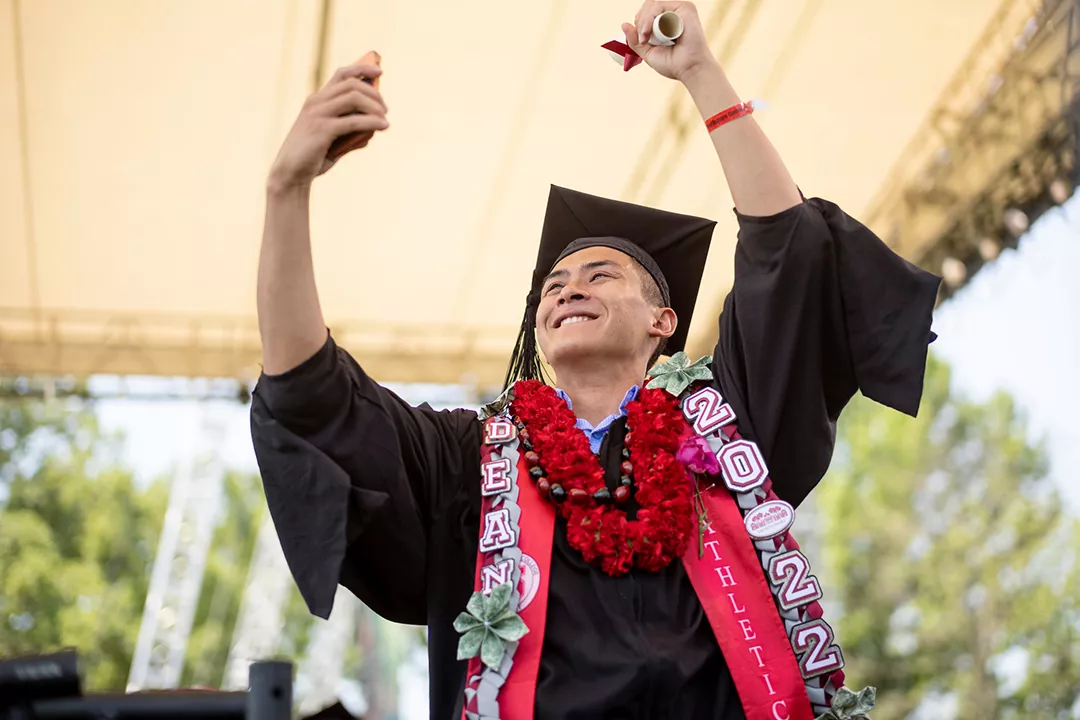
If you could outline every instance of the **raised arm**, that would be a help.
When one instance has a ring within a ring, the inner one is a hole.
[[[473,412],[441,412],[411,406],[367,376],[356,361],[329,338],[316,291],[309,235],[309,198],[312,181],[347,153],[365,146],[377,131],[386,128],[385,107],[375,85],[381,70],[369,62],[339,69],[324,88],[307,99],[276,159],[268,181],[266,219],[258,279],[258,309],[265,367],[253,394],[250,429],[269,509],[291,572],[312,613],[327,618],[339,583],[350,589],[374,611],[398,623],[427,623],[428,543],[441,547],[440,559],[454,556],[435,522],[458,491],[460,476],[479,477],[479,425]]]
[[[375,85],[362,79],[375,80],[382,72],[377,65],[367,62],[338,69],[326,86],[308,98],[275,159],[268,179],[265,221],[258,273],[257,302],[264,371],[270,375],[286,372],[314,355],[326,342],[327,334],[315,283],[309,231],[309,199],[313,179],[329,170],[343,155],[367,145],[374,133],[387,128],[386,107]]]
[[[646,2],[638,12],[634,25],[627,23],[622,26],[628,45],[661,75],[683,82],[704,120],[744,101],[736,92],[709,48],[695,6],[689,2]],[[746,116],[725,124],[711,133],[713,144],[720,161],[737,210],[747,216],[771,216],[799,204],[802,200],[799,191],[776,150],[752,116]],[[648,45],[654,18],[666,11],[675,11],[684,20],[684,33],[673,47]]]
[[[837,418],[855,392],[913,416],[919,407],[932,315],[939,279],[898,257],[867,228],[832,203],[814,197],[805,201],[776,151],[752,116],[741,116],[710,132],[738,213],[739,235],[735,251],[733,288],[724,302],[713,366],[717,384],[738,415],[741,433],[756,441],[764,453],[777,495],[797,505],[824,476],[832,458]],[[628,44],[658,73],[684,83],[704,120],[745,101],[734,90],[709,50],[695,8],[690,2],[645,2],[633,25],[623,25]],[[673,47],[655,47],[646,43],[655,17],[665,11],[675,11],[684,21],[684,34]]]

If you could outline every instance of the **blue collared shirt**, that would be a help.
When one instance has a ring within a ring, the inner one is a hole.
[[[579,417],[576,420],[575,426],[584,432],[589,441],[591,451],[595,454],[599,452],[603,439],[614,421],[626,415],[626,408],[628,404],[636,399],[639,392],[639,386],[633,385],[626,393],[619,406],[618,412],[612,414],[606,417],[595,427],[586,420]],[[564,400],[569,408],[573,411],[572,402],[568,395],[560,389],[556,389],[557,396]]]

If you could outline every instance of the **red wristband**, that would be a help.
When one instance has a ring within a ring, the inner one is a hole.
[[[754,111],[754,106],[753,102],[746,102],[737,104],[718,113],[707,119],[705,123],[708,132],[711,133],[720,127],[736,119],[752,114]]]

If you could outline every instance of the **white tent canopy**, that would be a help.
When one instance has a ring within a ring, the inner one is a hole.
[[[242,377],[257,371],[254,288],[266,169],[312,82],[319,56],[323,4],[307,0],[94,0],[0,0],[0,372],[125,373]],[[624,74],[600,48],[638,8],[625,0],[454,3],[358,0],[330,2],[322,76],[373,48],[383,55],[383,85],[393,127],[365,150],[346,159],[315,187],[313,241],[323,308],[339,339],[381,380],[497,382],[519,321],[549,183],[720,219],[690,341],[706,351],[722,296],[730,283],[735,226],[720,166],[683,88],[642,66]],[[858,216],[997,8],[997,0],[730,0],[698,4],[714,49],[745,98],[763,97],[772,108],[757,115],[806,193],[828,197]]]

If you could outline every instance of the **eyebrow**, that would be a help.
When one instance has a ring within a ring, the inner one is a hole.
[[[588,270],[597,269],[603,267],[607,267],[621,269],[619,265],[613,261],[609,260],[599,260],[585,263],[578,267],[583,270]],[[565,277],[569,276],[569,271],[565,269],[561,269],[550,272],[542,281],[542,287],[546,285],[551,279]]]

